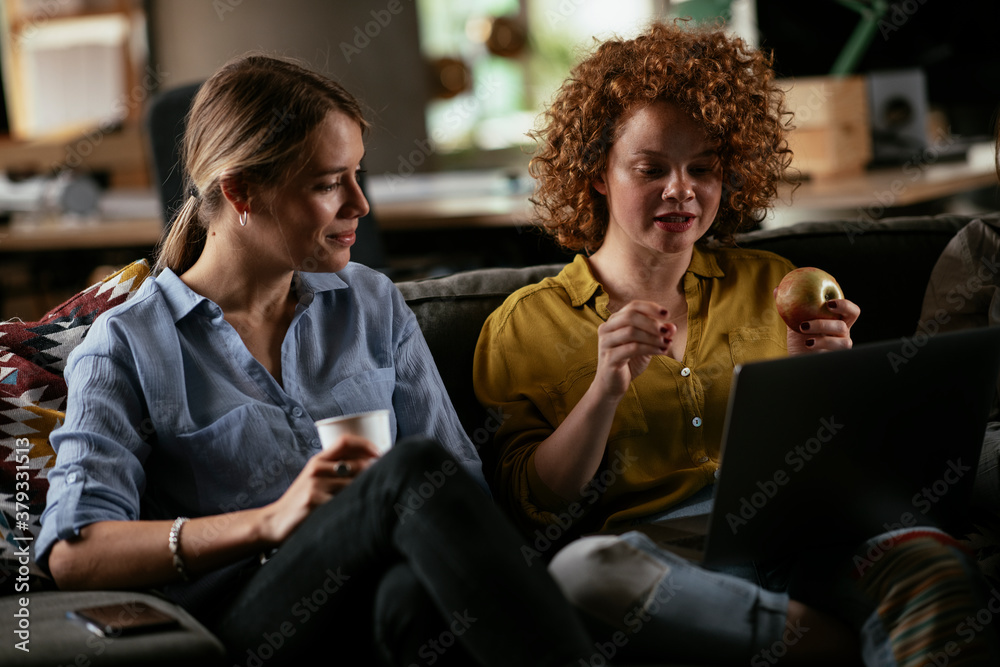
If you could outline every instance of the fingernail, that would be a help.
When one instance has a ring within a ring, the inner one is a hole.
[[[809,323],[807,322],[803,322],[800,327],[802,331],[808,331],[810,327]]]
[[[666,316],[668,313],[669,312],[665,309],[661,309],[660,312],[661,316]]]
[[[838,307],[837,306],[836,302],[832,301],[828,301],[827,303],[826,301],[826,307],[830,309],[835,309]]]
[[[805,342],[805,346],[810,347],[814,346],[815,342],[815,340],[813,339],[809,339]]]
[[[665,344],[669,344],[671,341],[669,338],[664,336],[661,341]]]
[[[668,331],[667,327],[663,326],[660,327],[660,332],[666,334]]]

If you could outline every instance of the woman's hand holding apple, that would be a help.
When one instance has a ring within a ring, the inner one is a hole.
[[[860,315],[860,307],[844,298],[842,290],[834,278],[824,271],[813,267],[804,267],[793,271],[786,275],[774,292],[778,313],[787,324],[787,340],[789,354],[793,356],[807,352],[826,351],[851,348],[853,344],[849,331]]]

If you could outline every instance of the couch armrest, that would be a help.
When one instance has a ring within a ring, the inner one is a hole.
[[[0,597],[0,613],[6,627],[9,621],[17,622],[15,615],[21,609],[27,609],[27,627],[30,634],[29,653],[15,647],[20,638],[8,633],[0,645],[0,664],[45,667],[56,665],[97,665],[148,666],[152,665],[196,667],[212,667],[226,665],[225,650],[221,642],[187,612],[176,605],[150,594],[115,591],[87,591],[83,592],[48,592]],[[99,605],[132,601],[140,600],[177,618],[183,628],[114,638],[97,636],[66,617],[66,611]],[[20,603],[20,597],[26,598],[29,605],[22,607]]]

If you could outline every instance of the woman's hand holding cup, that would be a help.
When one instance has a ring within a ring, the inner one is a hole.
[[[262,540],[273,546],[280,545],[314,509],[327,502],[344,489],[360,474],[377,461],[380,455],[379,449],[370,441],[357,435],[343,434],[333,444],[314,455],[280,498],[264,508],[264,515],[260,528]]]

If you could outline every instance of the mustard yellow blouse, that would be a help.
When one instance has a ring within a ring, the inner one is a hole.
[[[535,448],[563,421],[585,392],[596,375],[597,327],[609,317],[609,297],[592,274],[586,257],[579,255],[557,275],[515,292],[485,322],[474,357],[474,380],[477,397],[484,406],[501,410],[505,417],[495,437],[497,468],[493,484],[499,501],[529,532],[555,523],[566,529],[570,520],[580,532],[623,529],[675,505],[715,480],[732,372],[737,363],[786,355],[786,328],[775,309],[772,290],[794,265],[777,255],[761,251],[696,246],[684,282],[688,313],[688,337],[682,362],[656,355],[645,372],[634,380],[615,415],[602,466],[579,501],[567,502],[545,486],[534,469]]]

